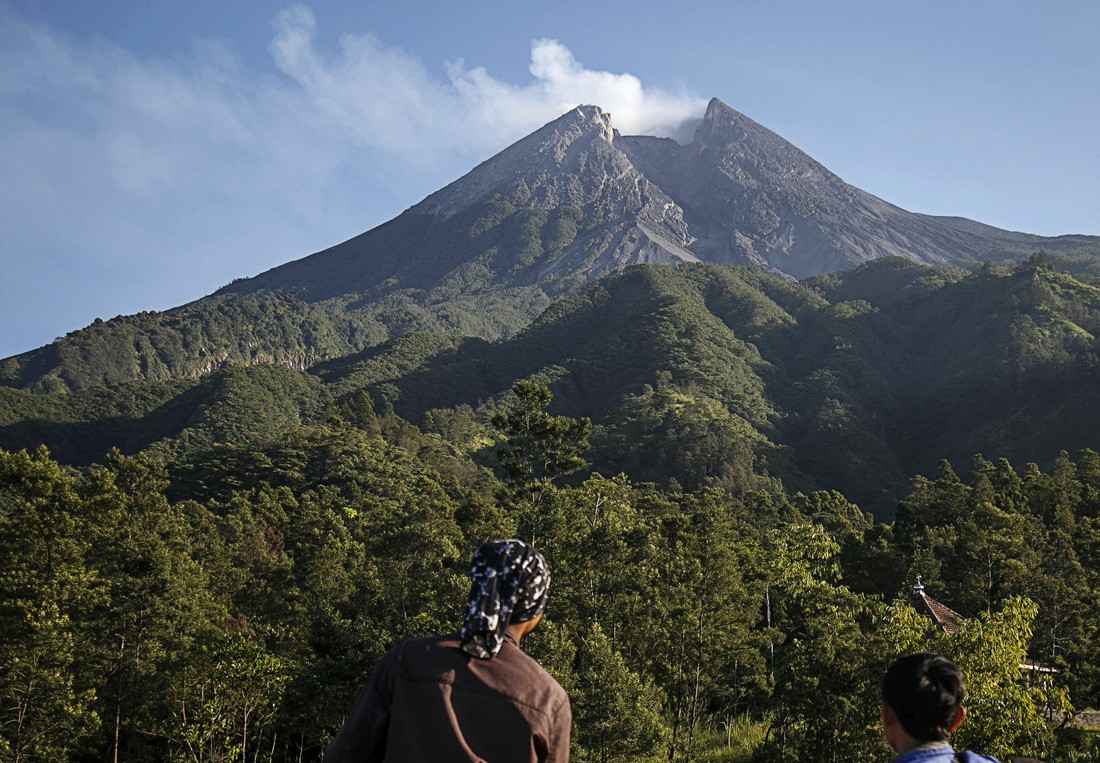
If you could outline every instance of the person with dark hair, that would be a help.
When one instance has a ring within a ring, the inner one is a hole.
[[[962,674],[954,664],[939,654],[927,652],[901,657],[891,665],[883,678],[881,718],[886,741],[898,755],[893,763],[947,763],[957,761],[997,763],[996,759],[968,751],[956,753],[948,742],[949,735],[962,724],[966,713],[963,703],[965,688]]]
[[[541,554],[523,541],[513,539],[488,542],[475,551],[470,569],[472,583],[463,624],[458,634],[404,641],[390,649],[372,672],[347,718],[325,752],[325,763],[438,761],[445,762],[504,761],[519,763],[563,763],[568,761],[572,718],[568,697],[559,684],[534,660],[519,650],[520,640],[538,625],[545,607],[551,575]]]

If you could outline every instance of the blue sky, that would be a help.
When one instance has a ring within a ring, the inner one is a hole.
[[[0,0],[0,358],[32,349],[96,319],[186,304],[229,282],[325,248],[383,222],[578,102],[597,102],[623,132],[668,132],[715,96],[791,141],[849,182],[912,211],[962,215],[1005,228],[1043,234],[1100,233],[1100,3],[948,2],[645,2],[465,3],[322,0],[306,3],[248,1]]]

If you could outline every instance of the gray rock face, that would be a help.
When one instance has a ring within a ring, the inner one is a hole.
[[[411,208],[410,213],[428,215],[438,220],[447,219],[493,195],[516,206],[550,210],[562,205],[582,209],[586,218],[603,221],[598,230],[581,238],[538,273],[539,278],[581,267],[588,279],[633,263],[691,261],[698,259],[686,248],[692,242],[681,208],[635,166],[621,138],[613,128],[610,115],[593,106],[580,106],[475,168],[472,172]]]
[[[387,224],[326,251],[236,284],[229,292],[249,292],[264,289],[294,289],[305,298],[331,298],[342,293],[375,293],[386,284],[428,290],[471,261],[464,255],[424,249],[424,230],[442,229],[464,213],[494,198],[520,209],[549,211],[565,206],[579,209],[588,223],[568,247],[507,283],[537,285],[552,281],[581,285],[605,272],[637,263],[698,261],[751,265],[792,280],[853,267],[879,257],[899,256],[925,264],[969,264],[1020,255],[1039,248],[1100,251],[1100,239],[1093,237],[1047,238],[1005,231],[961,218],[943,218],[911,213],[850,185],[784,139],[713,98],[691,144],[682,146],[667,138],[618,135],[610,115],[595,106],[580,106],[496,155]],[[321,270],[340,277],[319,285],[314,275]]]
[[[694,241],[689,248],[699,259],[712,262],[748,264],[797,279],[826,272],[848,269],[878,257],[900,256],[926,264],[970,263],[996,248],[978,231],[943,224],[935,218],[909,213],[848,184],[785,140],[714,98],[691,144],[683,148],[655,144],[651,139],[623,138],[651,179],[680,204]]]
[[[926,264],[966,264],[1016,253],[1022,248],[1059,247],[1055,240],[1001,230],[962,218],[942,218],[910,213],[850,185],[784,139],[713,98],[691,144],[682,147],[673,140],[643,136],[620,136],[612,127],[611,116],[594,106],[581,106],[493,157],[459,180],[424,200],[410,211],[444,219],[494,193],[516,205],[550,209],[561,204],[573,205],[607,222],[601,231],[579,240],[541,275],[582,268],[587,279],[633,263],[695,261],[751,265],[793,279],[850,268],[879,257],[898,256]],[[599,250],[596,258],[578,257],[578,253]]]

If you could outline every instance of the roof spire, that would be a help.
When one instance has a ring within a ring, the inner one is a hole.
[[[913,588],[913,595],[920,595],[924,591],[924,587],[921,582],[922,576],[918,573],[916,576],[916,582]]]

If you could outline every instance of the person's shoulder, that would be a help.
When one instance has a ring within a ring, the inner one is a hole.
[[[960,756],[963,763],[1000,763],[997,759],[991,756],[985,755],[968,750],[965,750]]]
[[[555,709],[563,704],[568,708],[568,697],[565,691],[553,676],[539,663],[535,659],[523,652],[521,648],[510,640],[506,640],[496,659],[501,659],[523,670],[528,675],[527,688],[531,692],[542,696],[539,703],[543,708],[550,707]]]
[[[446,634],[423,637],[419,637],[406,639],[399,643],[399,646],[409,649],[431,649],[440,646],[456,646],[460,645],[458,634]]]
[[[995,758],[970,751],[956,751],[948,744],[940,742],[923,745],[903,753],[894,759],[894,763],[960,763],[1001,763]]]
[[[412,655],[424,654],[438,651],[442,649],[460,649],[460,642],[456,634],[448,634],[425,637],[409,638],[398,643],[389,650],[388,655],[400,660]]]

